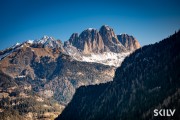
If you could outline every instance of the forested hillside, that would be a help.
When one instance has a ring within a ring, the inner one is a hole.
[[[159,119],[168,120],[179,120],[180,118],[180,79],[180,31],[159,42],[154,44],[145,46],[137,50],[124,60],[121,66],[116,71],[113,81],[99,86],[94,86],[80,87],[76,92],[72,100],[57,119],[60,120],[148,120],[146,119],[155,120]],[[173,117],[154,117],[153,109],[176,109],[175,113]]]

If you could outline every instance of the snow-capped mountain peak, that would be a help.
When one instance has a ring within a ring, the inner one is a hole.
[[[92,31],[93,30],[97,30],[94,28],[89,28],[86,30]]]
[[[39,43],[44,44],[51,41],[55,41],[56,40],[52,37],[50,37],[46,35],[44,35],[41,39],[35,40],[34,43]]]
[[[11,47],[9,48],[14,48],[20,45],[20,43],[17,43],[15,44]]]
[[[60,40],[56,40],[55,38],[47,36],[48,35],[44,35],[41,39],[33,40],[28,40],[24,43],[35,44],[40,44],[44,47],[48,47],[52,48],[61,47],[63,45],[61,41]]]
[[[33,44],[34,42],[34,40],[27,40],[26,43]]]

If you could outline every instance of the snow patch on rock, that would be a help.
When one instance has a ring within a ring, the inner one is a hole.
[[[106,53],[99,54],[95,54],[93,53],[89,56],[82,56],[82,60],[80,61],[90,62],[94,62],[103,64],[111,66],[115,66],[116,67],[120,66],[123,61],[125,58],[127,56],[131,53],[129,52],[121,53],[105,52]]]

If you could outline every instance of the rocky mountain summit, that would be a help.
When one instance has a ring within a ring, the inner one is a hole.
[[[140,48],[140,45],[136,39],[132,36],[126,35],[128,34],[121,35],[117,35],[115,34],[113,29],[106,25],[104,25],[100,28],[99,32],[97,29],[92,28],[88,28],[88,29],[83,31],[79,36],[78,33],[73,33],[70,38],[69,40],[69,44],[76,47],[76,48],[80,50],[85,54],[97,53],[110,52],[119,53],[132,51],[137,49]]]
[[[118,67],[121,63],[125,57],[135,50],[141,47],[138,41],[132,36],[127,35],[126,37],[125,37],[121,35],[116,35],[113,29],[111,28],[107,25],[103,25],[99,30],[92,28],[85,29],[79,36],[78,33],[73,33],[68,41],[65,42],[65,48],[68,55],[75,57],[73,58],[80,61],[93,62],[102,63],[102,64],[115,66]]]

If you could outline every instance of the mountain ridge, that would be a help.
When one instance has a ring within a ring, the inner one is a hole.
[[[75,60],[87,62],[95,62],[107,65],[111,65],[117,67],[121,64],[122,60],[129,54],[135,50],[140,48],[140,45],[138,41],[132,36],[127,35],[127,36],[122,39],[119,35],[116,35],[113,29],[106,25],[104,25],[100,28],[99,32],[98,30],[93,28],[87,29],[82,32],[81,32],[79,36],[78,33],[74,33],[70,36],[69,40],[62,43],[61,40],[50,37],[46,35],[41,38],[42,39],[32,40],[28,40],[22,43],[17,44],[5,50],[0,52],[0,60],[2,59],[13,52],[14,50],[19,49],[24,46],[27,46],[35,48],[44,48],[48,49],[49,48],[54,49],[58,49],[64,53],[65,54],[72,56]],[[96,57],[99,58],[106,58],[104,59],[95,59]],[[110,53],[111,57],[108,57]],[[95,57],[92,56],[97,56]]]

